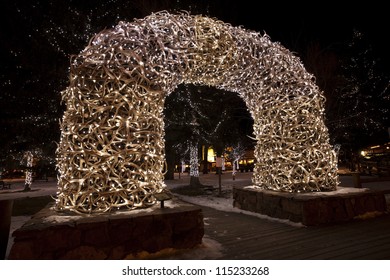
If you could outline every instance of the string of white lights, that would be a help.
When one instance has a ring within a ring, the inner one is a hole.
[[[33,165],[34,156],[32,152],[31,151],[27,151],[25,154],[26,162],[26,168],[25,183],[25,187],[28,188],[31,186],[32,182],[32,171],[31,169]]]
[[[254,184],[265,189],[293,192],[324,191],[335,190],[338,184],[336,155],[329,143],[328,133],[324,123],[324,96],[316,85],[314,77],[306,71],[299,59],[278,43],[272,42],[268,36],[236,27],[208,17],[160,12],[130,23],[121,22],[113,29],[105,30],[95,36],[84,50],[72,59],[69,85],[62,95],[66,108],[61,125],[61,138],[58,148],[59,187],[56,200],[56,210],[69,210],[81,213],[103,212],[125,207],[129,209],[147,207],[155,202],[154,193],[161,192],[165,188],[163,174],[165,164],[163,110],[165,97],[181,83],[208,85],[238,93],[244,100],[254,120],[254,132],[257,142],[255,153],[256,161],[253,178]]]

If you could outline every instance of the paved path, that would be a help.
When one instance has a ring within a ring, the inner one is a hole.
[[[0,190],[0,200],[5,199],[15,199],[29,197],[33,197],[50,195],[55,196],[57,189],[57,181],[52,178],[48,181],[39,181],[33,182],[30,192],[23,192],[24,186],[24,180],[16,180],[12,181],[11,189]],[[251,172],[237,173],[234,181],[230,172],[225,172],[221,177],[221,186],[223,190],[230,189],[234,186],[247,186],[252,184],[251,179],[253,173]],[[190,178],[188,174],[182,174],[179,176],[176,172],[175,179],[166,181],[167,186],[171,188],[179,186],[184,186],[189,184]],[[218,188],[218,177],[215,173],[205,174],[200,174],[200,182],[205,185],[211,185]],[[363,183],[362,188],[369,188],[373,190],[390,190],[390,181],[384,181],[382,182],[377,182]],[[353,179],[351,176],[340,176],[341,186],[344,187],[354,187]]]

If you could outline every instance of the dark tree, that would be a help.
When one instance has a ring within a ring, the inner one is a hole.
[[[389,138],[388,131],[389,123],[390,96],[389,87],[390,77],[388,69],[388,62],[382,54],[381,45],[376,44],[374,40],[364,33],[354,30],[350,39],[346,41],[341,41],[334,45],[327,45],[323,46],[319,43],[309,43],[302,53],[302,59],[308,71],[314,74],[318,85],[325,95],[326,101],[325,114],[332,144],[340,144],[344,160],[350,161],[353,155],[368,145],[375,145],[387,142]]]
[[[356,30],[354,30],[352,39],[342,55],[340,79],[342,81],[336,89],[337,97],[337,103],[332,107],[333,119],[329,120],[329,126],[335,142],[351,147],[355,151],[368,145],[383,143],[388,140],[387,128],[389,127],[390,93],[390,75],[385,72],[380,57],[376,56],[373,46],[364,34]]]
[[[68,85],[70,57],[77,54],[85,47],[92,36],[104,29],[114,27],[120,20],[133,22],[134,18],[141,18],[151,13],[159,10],[176,8],[177,1],[129,1],[123,0],[101,1],[75,1],[71,0],[47,1],[40,1],[6,0],[2,3],[1,16],[4,27],[0,33],[0,57],[2,61],[0,65],[0,171],[6,167],[14,167],[18,166],[17,154],[38,149],[43,151],[43,158],[51,158],[50,162],[54,169],[55,159],[55,152],[60,135],[59,124],[64,109],[61,103],[61,93]]]

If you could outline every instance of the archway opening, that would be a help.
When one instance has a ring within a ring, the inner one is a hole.
[[[253,134],[253,120],[242,98],[236,93],[230,92],[213,87],[188,84],[181,84],[166,98],[164,108],[165,138],[165,147],[167,166],[166,180],[171,180],[181,176],[181,173],[187,173],[191,176],[193,168],[199,170],[196,178],[200,174],[217,173],[216,166],[216,157],[223,157],[224,161],[223,169],[237,173],[239,160],[243,158],[246,151],[253,153],[255,142]],[[190,185],[194,187],[201,185],[199,178],[195,179],[191,178]],[[195,148],[195,155],[189,151],[191,146]],[[254,156],[247,167],[254,162]],[[194,165],[189,163],[194,161]]]

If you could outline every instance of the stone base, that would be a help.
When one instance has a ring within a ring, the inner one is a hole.
[[[258,188],[249,186],[247,187],[233,187],[233,205],[237,208],[266,215],[271,217],[288,220],[310,226],[350,221],[359,217],[371,215],[378,215],[387,212],[387,206],[384,192],[376,192],[365,189],[343,188],[331,192],[309,193],[288,193],[265,190]]]
[[[82,259],[94,260],[103,259],[122,259],[131,258],[138,253],[154,253],[166,248],[183,249],[188,249],[202,243],[204,232],[203,215],[200,208],[180,202],[168,201],[162,209],[158,203],[151,208],[102,214],[86,215],[66,214],[54,211],[51,204],[39,212],[24,225],[13,233],[14,241],[8,259],[38,260],[71,259],[75,260]]]

